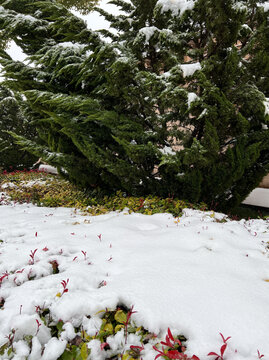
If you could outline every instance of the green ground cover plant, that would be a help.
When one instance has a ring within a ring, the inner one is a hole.
[[[172,359],[187,360],[201,360],[195,355],[189,356],[184,352],[187,350],[186,345],[187,338],[183,335],[173,335],[169,327],[164,340],[160,340],[157,335],[141,326],[137,326],[131,317],[137,311],[133,311],[133,307],[129,309],[123,305],[119,305],[114,309],[106,309],[94,315],[101,318],[102,322],[100,328],[95,335],[91,336],[87,334],[82,325],[74,328],[75,333],[73,338],[67,342],[66,347],[59,360],[88,360],[91,353],[90,345],[91,341],[98,341],[101,351],[106,353],[106,360],[143,360],[143,351],[148,343],[156,353],[154,360],[161,359],[168,360]],[[41,326],[45,326],[49,328],[53,337],[60,339],[61,335],[64,330],[64,322],[61,320],[57,321],[53,320],[49,309],[36,306],[36,312],[40,319],[36,321],[37,325],[36,336]],[[6,359],[11,359],[15,356],[16,352],[13,346],[15,338],[16,330],[12,329],[11,333],[7,337],[7,342],[0,347],[0,355],[4,355]],[[225,338],[221,332],[220,335],[223,342],[218,353],[211,351],[207,355],[211,360],[214,355],[216,360],[224,360],[224,354],[228,346],[228,341],[231,337]],[[123,332],[124,336],[117,349],[112,350],[108,342],[111,337],[115,336],[119,332]],[[126,346],[128,336],[135,333],[140,339],[140,345],[130,345]],[[25,335],[22,340],[29,346],[31,352],[33,345],[32,343],[34,336],[30,335]],[[257,349],[257,359],[261,359],[265,356]],[[64,295],[64,291],[60,296]]]
[[[155,196],[140,197],[128,196],[129,195],[120,191],[111,196],[103,195],[102,193],[92,196],[86,192],[79,189],[79,188],[58,176],[31,170],[33,171],[25,171],[3,172],[0,176],[0,186],[5,186],[2,188],[9,197],[11,201],[15,201],[21,203],[30,202],[39,206],[56,207],[73,207],[82,210],[91,215],[100,215],[112,211],[121,211],[125,210],[129,213],[136,212],[148,215],[167,212],[172,214],[176,217],[180,216],[183,209],[187,207],[202,210],[207,210],[206,204],[193,204],[185,200],[174,199],[173,197],[166,198],[162,198]]]

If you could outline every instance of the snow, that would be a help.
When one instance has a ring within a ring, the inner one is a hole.
[[[267,99],[263,102],[265,109],[265,115],[269,115],[269,98],[265,98]]]
[[[27,357],[29,354],[30,350],[26,343],[25,342],[20,340],[21,341],[16,342],[15,347],[14,345],[15,351],[15,352],[20,354],[20,356],[25,357]]]
[[[179,14],[181,15],[187,10],[191,10],[193,9],[195,4],[195,0],[158,0],[157,5],[161,6],[162,10],[162,12],[171,11],[175,17],[176,16]]]
[[[6,52],[16,61],[25,61],[26,57],[26,55],[25,55],[20,47],[16,45],[17,44],[13,41],[11,41],[8,48],[7,47]]]
[[[159,30],[157,27],[153,26],[149,27],[145,27],[140,29],[139,32],[139,33],[144,35],[145,37],[145,43],[148,44],[149,42],[149,41],[156,31],[160,31]]]
[[[185,78],[186,77],[191,76],[197,71],[201,70],[201,64],[198,62],[194,63],[188,64],[181,64],[180,67],[183,73],[183,77]]]
[[[221,344],[219,332],[230,337],[227,353],[229,360],[257,359],[257,348],[268,358],[269,346],[267,336],[269,329],[268,293],[269,265],[267,245],[269,238],[269,221],[255,220],[237,222],[223,219],[224,215],[211,212],[203,212],[185,209],[182,217],[176,220],[169,214],[144,215],[112,212],[108,214],[94,217],[79,213],[74,209],[36,207],[30,204],[0,206],[0,269],[0,274],[9,273],[2,281],[0,296],[6,300],[0,314],[0,346],[6,342],[6,337],[12,329],[16,329],[14,345],[19,360],[29,351],[23,339],[23,334],[33,335],[33,347],[29,360],[41,359],[41,347],[46,346],[42,359],[50,360],[57,359],[64,350],[67,341],[74,336],[74,327],[82,325],[89,335],[97,332],[101,325],[101,318],[95,313],[106,308],[114,309],[119,303],[136,309],[133,319],[139,327],[141,325],[162,337],[169,326],[175,334],[184,334],[188,339],[187,346],[189,355],[195,354],[205,360],[208,351],[216,351]],[[49,308],[54,321],[61,319],[66,323],[60,339],[52,338],[49,330],[36,313],[36,306]],[[100,350],[100,342],[95,340],[89,345],[93,349],[90,359],[103,360],[105,355]],[[143,360],[152,360],[157,355],[149,342],[143,352]],[[61,281],[68,279],[68,292],[59,297],[55,295],[62,291]],[[119,331],[118,338],[110,338],[111,347],[118,347],[123,334]],[[59,265],[59,274],[52,274],[51,263],[55,259]],[[140,343],[134,334],[130,334],[127,345]],[[34,264],[29,264],[30,254],[36,249]],[[38,332],[36,319],[42,322]]]
[[[5,183],[1,185],[2,190],[3,189],[12,188],[16,188],[17,187],[16,184],[15,184],[11,182],[7,182],[9,183]]]
[[[68,41],[70,42],[63,42],[59,43],[54,47],[59,47],[66,48],[70,49],[70,48],[75,51],[80,51],[84,49],[86,45],[77,43],[75,43]]]
[[[196,99],[200,99],[199,98],[195,93],[191,92],[189,92],[188,95],[188,108],[190,108],[192,101],[193,103]]]
[[[257,5],[263,7],[265,12],[269,11],[269,1],[265,1],[264,3],[260,3]]]
[[[63,327],[64,331],[61,334],[61,339],[64,340],[68,340],[66,341],[74,339],[76,335],[73,325],[69,322],[68,322],[63,325]]]
[[[43,356],[42,355],[42,360],[56,360],[61,356],[65,349],[67,342],[63,340],[59,340],[56,338],[51,338],[47,344],[46,344]]]
[[[176,155],[176,153],[172,148],[168,146],[165,146],[161,149],[159,149],[162,154],[167,155]]]
[[[48,183],[47,182],[46,180],[31,180],[33,181],[28,181],[22,182],[22,185],[27,188],[29,188],[37,185],[38,186],[44,186]]]

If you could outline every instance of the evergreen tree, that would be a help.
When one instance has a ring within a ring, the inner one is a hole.
[[[24,93],[35,116],[40,136],[47,146],[41,146],[17,136],[17,140],[26,148],[62,170],[63,174],[84,187],[103,189],[109,191],[122,190],[132,194],[154,193],[165,196],[172,195],[194,201],[205,201],[223,210],[239,204],[269,170],[268,160],[269,136],[267,125],[269,121],[267,97],[268,93],[267,50],[268,13],[264,9],[261,1],[207,0],[186,1],[154,0],[110,1],[123,11],[118,17],[99,10],[117,31],[101,31],[102,37],[86,28],[85,24],[54,1],[20,1],[0,1],[5,10],[0,17],[0,30],[4,31],[18,43],[29,57],[28,65],[2,58],[2,63],[9,79],[8,86]]]
[[[23,101],[19,96],[15,96],[10,90],[0,85],[0,168],[5,170],[31,168],[37,158],[26,151],[22,151],[20,147],[15,142],[12,136],[7,132],[13,131],[22,136],[26,136],[29,138],[34,140],[36,136],[35,128],[29,123],[29,119],[25,117],[23,110]]]

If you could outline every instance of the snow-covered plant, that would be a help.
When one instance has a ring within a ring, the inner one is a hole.
[[[0,28],[20,46],[29,58],[27,63],[16,63],[6,54],[2,54],[1,62],[10,87],[23,92],[31,109],[31,115],[39,132],[40,142],[30,141],[19,135],[13,135],[22,146],[58,168],[62,175],[94,193],[100,190],[111,193],[119,190],[139,196],[152,193],[167,197],[169,194],[196,202],[214,203],[217,209],[226,209],[236,206],[259,182],[268,170],[269,136],[266,100],[269,96],[268,77],[268,36],[267,8],[262,7],[259,1],[242,1],[236,7],[233,0],[203,0],[174,2],[134,0],[130,1],[118,0],[112,1],[123,11],[118,17],[100,10],[100,12],[117,32],[101,31],[103,37],[87,28],[85,23],[56,2],[34,2],[27,0],[8,2],[1,0]]]
[[[232,337],[228,337],[225,339],[222,333],[220,333],[223,343],[220,349],[220,353],[218,355],[216,352],[212,352],[208,353],[208,356],[216,356],[215,360],[222,360],[225,358],[223,357],[227,347],[227,341]]]
[[[70,290],[67,288],[68,282],[69,284],[69,279],[65,280],[63,280],[62,279],[61,284],[63,288],[62,292],[58,292],[56,295],[57,297],[61,297],[63,294],[68,292]]]
[[[29,256],[30,256],[29,265],[33,265],[35,262],[35,255],[38,249],[33,250],[35,251],[31,250]]]
[[[191,357],[189,357],[185,354],[184,353],[186,349],[182,344],[180,340],[174,337],[171,332],[170,328],[168,328],[167,333],[165,340],[166,341],[161,341],[162,349],[163,350],[159,350],[156,345],[152,347],[154,348],[153,349],[159,353],[159,354],[155,356],[155,360],[161,357],[166,360],[172,359],[191,360],[199,360],[199,359],[195,354]]]
[[[38,321],[40,320],[36,319],[37,327],[36,336],[38,334],[40,326],[43,325]]]
[[[259,350],[258,351],[257,349],[258,359],[262,359],[264,356],[265,355],[261,354]]]
[[[1,285],[4,280],[4,279],[8,278],[9,274],[6,270],[0,277],[0,288],[1,286]]]

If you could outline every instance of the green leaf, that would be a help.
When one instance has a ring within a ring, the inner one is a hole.
[[[113,325],[111,323],[107,323],[104,327],[104,329],[106,332],[113,333]]]
[[[62,328],[64,324],[62,320],[60,320],[57,324],[56,326],[59,333],[63,332],[62,331]]]
[[[118,310],[115,315],[115,319],[118,323],[125,324],[127,321],[127,317],[126,313],[122,310]]]
[[[5,345],[4,343],[4,345],[0,347],[0,355],[4,355],[4,353],[8,346],[7,342]]]
[[[73,356],[71,352],[70,351],[66,349],[59,359],[60,360],[73,360]]]
[[[80,353],[81,356],[83,360],[87,360],[88,356],[88,348],[86,343],[84,343],[81,348]]]
[[[124,325],[120,324],[116,325],[115,329],[115,333],[119,331],[124,328]]]

